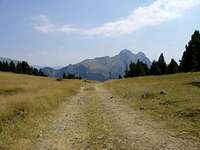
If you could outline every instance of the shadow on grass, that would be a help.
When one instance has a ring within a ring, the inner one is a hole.
[[[189,84],[200,88],[200,82],[193,82],[189,83]]]
[[[198,117],[199,119],[200,115],[200,109],[198,108],[188,108],[177,112],[177,114],[179,117],[190,118],[194,118]]]
[[[0,90],[0,95],[6,95],[4,96],[8,95],[12,95],[23,92],[23,89],[21,88],[14,88],[12,89],[6,89]]]

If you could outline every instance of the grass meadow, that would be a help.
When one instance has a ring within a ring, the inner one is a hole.
[[[77,93],[82,84],[80,80],[65,80],[59,81],[53,78],[49,78],[39,77],[9,73],[0,72],[0,149],[27,149],[23,146],[31,144],[32,140],[38,136],[39,131],[47,125],[53,112],[62,102],[67,100],[67,98]]]
[[[194,138],[200,139],[200,73],[186,73],[171,75],[158,76],[140,77],[127,79],[107,81],[103,86],[108,89],[111,93],[120,97],[126,103],[136,110],[144,113],[147,118],[150,118],[163,124],[163,127],[172,130],[176,132],[178,136],[185,137],[183,136],[188,135]]]

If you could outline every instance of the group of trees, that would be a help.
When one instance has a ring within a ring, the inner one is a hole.
[[[164,58],[163,54],[161,54],[158,60],[159,61],[153,61],[152,65],[150,69],[150,75],[156,75],[171,74],[177,73],[181,70],[179,70],[179,66],[175,60],[173,59],[171,59],[170,63],[167,65]]]
[[[195,31],[191,38],[191,40],[188,44],[187,46],[186,44],[186,50],[183,54],[182,60],[180,62],[180,69],[184,72],[196,71],[200,71],[200,35],[199,31]]]
[[[135,63],[131,63],[129,66],[129,70],[128,68],[125,72],[125,78],[130,77],[142,76],[149,75],[158,75],[169,74],[178,73],[179,71],[179,66],[175,60],[173,59],[171,59],[171,62],[167,65],[164,58],[163,54],[161,54],[158,60],[159,61],[153,61],[153,62],[150,68],[144,63],[138,60],[136,64]]]
[[[0,71],[12,72],[15,73],[26,74],[40,76],[45,76],[41,69],[39,70],[30,66],[29,65],[28,63],[24,61],[16,63],[15,64],[12,60],[10,63],[6,62],[1,62],[0,60]]]
[[[148,66],[144,63],[138,60],[136,64],[135,63],[131,63],[129,66],[129,70],[128,68],[125,72],[125,76],[124,76],[125,78],[130,77],[142,76],[149,75],[150,72]]]
[[[180,65],[173,59],[171,59],[171,62],[167,65],[164,58],[163,54],[161,54],[158,60],[159,61],[153,61],[153,62],[150,68],[145,64],[139,61],[139,59],[137,63],[131,63],[129,66],[129,70],[128,68],[125,72],[125,78],[130,77],[140,76],[151,75],[155,75],[172,74],[180,72],[187,72],[196,71],[200,71],[200,35],[199,31],[195,31],[191,38],[191,39],[186,47],[186,51],[184,52],[181,60],[180,61]]]
[[[66,73],[63,74],[63,79],[80,79],[81,81],[82,78],[78,76],[78,77],[73,74],[70,74],[70,73],[66,75]]]

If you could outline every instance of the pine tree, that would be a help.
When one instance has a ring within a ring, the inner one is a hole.
[[[12,72],[16,72],[16,67],[13,61],[11,61],[9,65],[9,70]]]
[[[34,75],[39,76],[39,73],[37,69],[35,68],[31,68],[30,70],[32,71],[28,71],[27,70],[28,74],[30,74]]]
[[[129,70],[127,69],[126,68],[124,78],[128,78],[128,76]]]
[[[122,79],[122,76],[120,75],[119,74],[118,79]]]
[[[22,68],[22,73],[27,74],[31,74],[31,69],[27,62],[23,61],[22,62],[21,64]]]
[[[165,61],[163,53],[162,52],[158,60],[158,67],[160,68],[161,74],[166,74],[167,69],[167,65]]]
[[[39,76],[45,76],[45,75],[42,70],[43,69],[39,69]]]
[[[22,68],[22,66],[20,62],[17,63],[16,71],[17,69],[17,73],[23,73]]]
[[[142,62],[140,62],[139,59],[135,67],[136,72],[135,70],[136,74],[134,75],[139,76],[144,76],[148,74],[147,70],[146,69],[148,68],[147,65]]]
[[[150,74],[150,70],[148,66],[146,66],[148,65],[142,62],[140,62],[140,64],[144,70],[145,74],[145,75],[149,75]]]
[[[9,69],[9,65],[8,62],[4,62],[3,65],[3,71],[9,71],[10,67]]]
[[[167,69],[167,74],[171,74],[178,73],[179,69],[179,67],[177,63],[174,59],[171,59],[171,61],[168,66]]]
[[[63,79],[66,79],[67,78],[65,73],[63,73]]]
[[[150,69],[150,74],[153,75],[161,75],[162,73],[162,72],[159,66],[157,61],[153,61],[152,65]]]
[[[200,71],[200,35],[199,31],[195,31],[191,38],[191,39],[188,44],[187,46],[186,44],[186,49],[184,53],[183,54],[182,58],[180,62],[180,67],[181,71],[185,72],[196,71]]]
[[[3,71],[3,64],[0,60],[0,71]]]

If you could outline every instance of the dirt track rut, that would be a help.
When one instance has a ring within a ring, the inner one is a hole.
[[[171,132],[162,128],[162,126],[151,120],[144,120],[143,114],[134,110],[124,103],[118,98],[112,95],[102,87],[100,83],[87,83],[76,96],[70,98],[59,108],[55,119],[42,133],[40,137],[36,140],[32,146],[31,150],[76,150],[80,149],[85,150],[102,149],[106,150],[119,149],[130,150],[128,149],[139,150],[183,150],[181,149],[190,150],[200,150],[200,144],[190,139],[182,139],[178,138]]]

